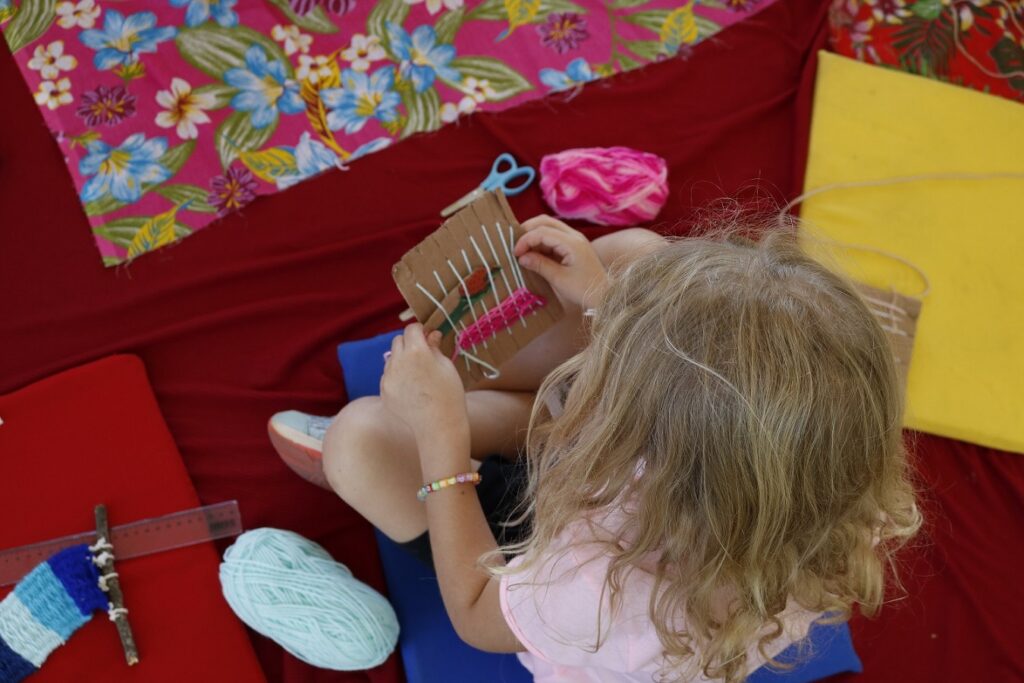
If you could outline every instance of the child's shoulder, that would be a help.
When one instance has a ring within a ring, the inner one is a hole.
[[[624,579],[618,608],[612,612],[608,592],[603,589],[612,558],[603,542],[577,537],[571,542],[563,542],[536,558],[518,557],[510,562],[511,573],[502,576],[499,594],[504,618],[527,651],[543,660],[565,666],[599,668],[623,672],[647,669],[645,663],[655,664],[661,657],[661,647],[647,613],[647,599],[653,586],[653,575],[641,569],[629,572]]]
[[[660,665],[662,648],[654,630],[650,628],[649,597],[655,586],[654,567],[641,564],[624,573],[613,610],[611,596],[605,585],[612,561],[609,543],[628,542],[629,505],[619,505],[568,525],[539,556],[520,556],[509,562],[510,573],[502,577],[500,591],[502,610],[508,623],[528,651],[546,660],[566,666],[596,667],[620,672],[654,670]]]

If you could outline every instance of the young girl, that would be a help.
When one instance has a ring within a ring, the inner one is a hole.
[[[740,680],[806,635],[810,623],[826,614],[845,619],[856,602],[870,616],[883,602],[885,567],[896,547],[914,534],[920,524],[901,436],[902,399],[887,338],[851,285],[804,254],[788,231],[769,232],[758,242],[733,236],[667,240],[637,229],[593,241],[561,222],[543,215],[527,222],[515,252],[522,266],[545,276],[567,308],[567,318],[511,360],[498,381],[467,394],[451,361],[438,350],[438,334],[413,324],[394,340],[378,397],[349,403],[326,429],[321,466],[316,452],[324,425],[292,413],[274,417],[270,431],[286,460],[302,462],[388,536],[433,559],[446,609],[461,638],[489,652],[517,652],[538,681]],[[422,484],[452,478],[456,482],[417,498]],[[483,459],[481,486],[474,491],[474,459]],[[502,526],[511,516],[527,520],[517,526]]]

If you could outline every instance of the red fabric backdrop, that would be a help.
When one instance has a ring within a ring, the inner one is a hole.
[[[666,157],[673,190],[658,229],[679,229],[707,201],[725,195],[793,196],[801,189],[815,53],[824,44],[826,4],[818,0],[783,0],[697,47],[688,60],[675,60],[591,86],[570,101],[554,97],[495,115],[480,115],[366,158],[348,172],[334,172],[257,203],[219,225],[116,271],[103,269],[61,160],[7,51],[0,50],[0,80],[5,96],[0,127],[0,392],[116,351],[134,352],[144,359],[156,396],[203,502],[239,498],[246,525],[290,528],[321,542],[362,579],[383,588],[370,528],[333,496],[307,486],[279,463],[265,436],[265,420],[274,412],[289,407],[327,414],[344,403],[334,343],[393,328],[402,303],[390,279],[390,264],[438,223],[437,210],[479,183],[496,154],[511,150],[522,162],[534,164],[546,153],[574,146],[629,145]],[[942,440],[923,439],[921,460],[926,480],[937,482],[934,542],[907,581],[913,597],[888,609],[876,624],[854,623],[854,634],[872,680],[960,680],[1022,675],[1022,653],[1007,641],[1024,630],[1013,604],[1016,567],[1023,565],[1021,495],[1024,490],[1024,460]],[[395,681],[401,676],[396,659],[371,672],[348,674],[314,671],[257,636],[256,647],[270,681]],[[536,189],[512,201],[521,217],[544,210]]]

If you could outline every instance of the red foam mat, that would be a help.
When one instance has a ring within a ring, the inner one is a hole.
[[[112,526],[197,507],[200,503],[158,408],[141,362],[133,356],[119,355],[66,371],[0,398],[0,451],[3,467],[0,494],[0,548],[9,548],[94,529],[94,505],[106,503]],[[226,680],[251,683],[265,680],[245,629],[222,597],[217,571],[220,558],[212,542],[116,563],[140,657],[139,664],[128,668],[115,627],[101,611],[50,656],[31,682],[150,683]]]

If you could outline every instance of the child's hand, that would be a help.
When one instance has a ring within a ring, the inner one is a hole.
[[[545,278],[564,302],[575,304],[585,309],[596,305],[603,296],[607,278],[604,266],[587,237],[563,222],[546,215],[539,215],[521,224],[525,232],[515,245],[515,253],[521,266],[535,272]]]
[[[403,334],[394,338],[381,382],[381,396],[385,406],[411,428],[418,443],[438,436],[443,431],[457,431],[459,436],[469,432],[465,401],[465,391],[460,377],[451,361],[443,355],[439,349],[441,334],[435,330],[427,336],[422,325],[415,323],[407,326]]]

